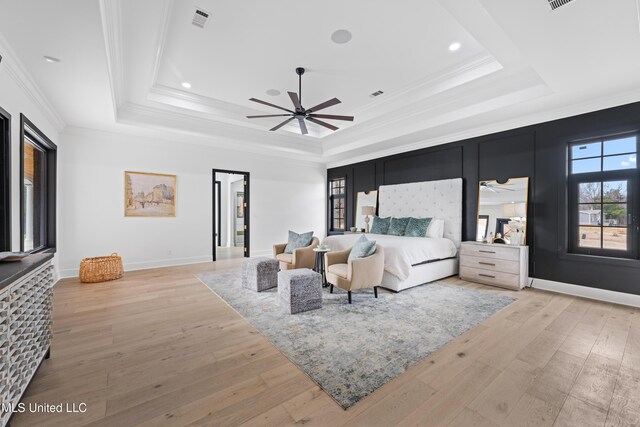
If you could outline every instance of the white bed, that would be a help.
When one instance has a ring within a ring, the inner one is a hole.
[[[395,236],[372,234],[366,236],[371,240],[376,240],[385,250],[385,270],[381,286],[392,290],[398,291],[453,275],[458,274],[458,259],[457,255],[461,240],[462,210],[462,178],[455,179],[383,186],[379,187],[379,206],[378,211],[380,217],[430,217],[444,220],[444,238],[428,238]],[[328,236],[323,243],[335,250],[342,250],[353,246],[354,242],[360,238],[360,234]]]

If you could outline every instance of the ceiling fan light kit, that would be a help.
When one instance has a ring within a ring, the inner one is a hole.
[[[316,112],[337,104],[342,103],[339,99],[333,98],[306,110],[302,104],[302,91],[301,84],[302,76],[305,72],[305,68],[299,67],[295,70],[299,80],[299,92],[287,92],[294,106],[293,110],[289,109],[264,101],[254,98],[250,98],[251,101],[282,110],[289,114],[280,114],[260,115],[246,116],[250,119],[259,118],[282,117],[289,117],[276,126],[269,130],[274,132],[294,120],[298,121],[302,136],[308,134],[308,130],[306,125],[305,120],[327,128],[333,131],[338,130],[339,128],[320,119],[351,121],[355,120],[353,116],[318,114]]]

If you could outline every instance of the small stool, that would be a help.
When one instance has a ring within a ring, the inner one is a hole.
[[[293,314],[321,308],[322,304],[322,275],[309,269],[295,269],[293,270],[283,270],[278,273],[278,297],[279,305],[291,314]]]
[[[277,260],[265,257],[259,257],[255,258],[247,258],[242,263],[241,270],[242,284],[243,288],[250,289],[259,292],[276,287],[278,283],[278,276],[279,264]]]

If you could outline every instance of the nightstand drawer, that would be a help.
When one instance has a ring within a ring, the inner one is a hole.
[[[498,247],[495,245],[479,245],[473,244],[471,245],[462,245],[461,247],[460,254],[463,255],[504,260],[515,261],[519,261],[520,252],[517,247]]]
[[[498,259],[478,257],[476,256],[468,255],[460,258],[461,266],[507,273],[519,275],[520,269],[520,265],[518,261],[514,261]]]
[[[468,267],[460,266],[460,277],[465,280],[497,286],[503,287],[516,290],[520,290],[520,282],[518,274],[514,274]]]

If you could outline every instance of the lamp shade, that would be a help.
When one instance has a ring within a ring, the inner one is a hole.
[[[362,216],[363,215],[375,215],[375,207],[373,206],[363,206],[361,209]]]

